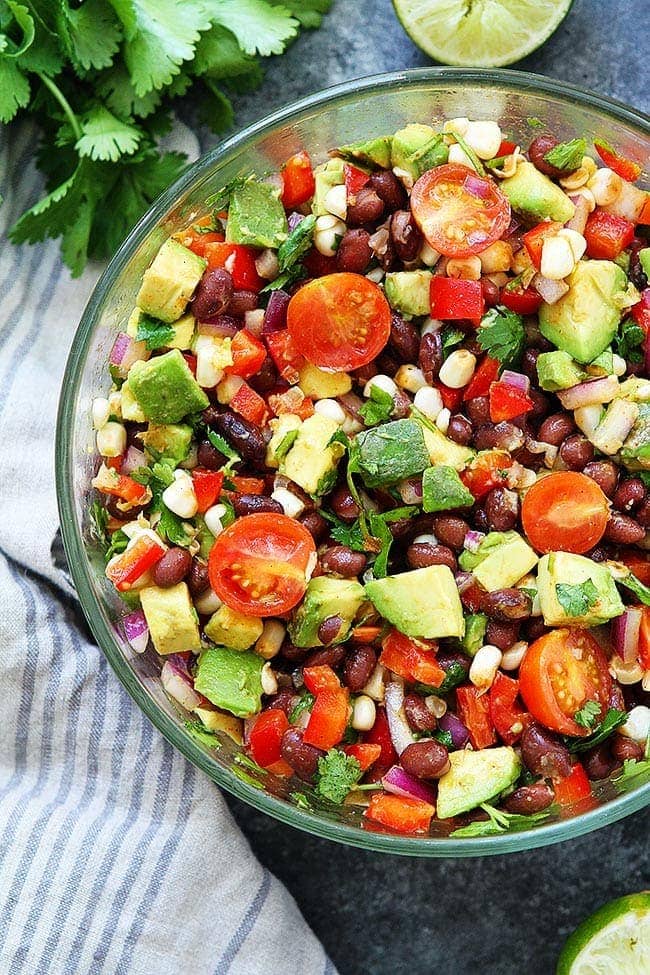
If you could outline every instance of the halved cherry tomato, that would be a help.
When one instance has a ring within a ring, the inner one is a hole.
[[[198,513],[205,513],[212,505],[214,505],[220,494],[224,478],[223,472],[217,471],[197,467],[192,470],[191,474],[198,507]]]
[[[306,151],[300,151],[289,158],[282,168],[280,175],[282,179],[283,187],[281,198],[283,205],[286,209],[294,209],[307,201],[313,196],[315,188],[315,180],[310,158]]]
[[[305,361],[287,330],[284,329],[264,336],[264,340],[281,377],[289,383],[297,383],[299,379],[299,370]]]
[[[635,182],[641,174],[643,167],[639,164],[622,156],[607,143],[603,140],[595,139],[594,144],[595,148],[605,165],[622,178],[630,182]]]
[[[610,511],[608,499],[594,481],[583,474],[571,471],[554,472],[536,481],[525,494],[522,506],[522,525],[531,544],[540,552],[562,551],[580,554],[586,552],[599,542],[605,531]]]
[[[267,351],[263,343],[245,329],[240,329],[233,337],[231,341],[231,352],[234,363],[224,369],[227,374],[240,376],[245,379],[252,377],[259,371],[266,358]]]
[[[489,699],[486,693],[481,695],[478,689],[472,684],[456,688],[457,706],[460,718],[467,728],[469,733],[472,746],[476,749],[486,748],[496,743],[496,734],[491,720]]]
[[[574,716],[588,700],[601,704],[601,714],[607,709],[612,682],[606,657],[599,644],[588,630],[559,628],[549,632],[530,645],[521,663],[519,673],[520,693],[530,713],[549,729],[561,734],[580,736],[590,734],[589,730],[575,721]]]
[[[435,656],[437,645],[432,641],[419,640],[405,635],[394,628],[382,642],[382,652],[379,659],[381,664],[407,680],[416,681],[435,687],[439,687],[445,679],[445,672],[436,661]]]
[[[435,807],[425,801],[383,793],[373,793],[369,804],[364,813],[365,818],[381,825],[396,832],[409,834],[414,833],[426,832],[429,828],[431,820],[435,812]]]
[[[346,193],[346,197],[348,201],[353,202],[358,192],[370,179],[370,174],[350,164],[345,164],[344,169],[344,173]]]
[[[203,249],[203,255],[206,259],[210,268],[217,267],[225,267],[231,275],[235,289],[259,291],[267,283],[258,275],[255,264],[256,254],[255,250],[245,245],[220,242],[208,242]]]
[[[524,234],[521,239],[535,267],[538,271],[541,265],[542,250],[544,242],[547,238],[556,235],[559,230],[563,228],[563,224],[555,221],[543,221]]]
[[[245,382],[239,388],[234,396],[230,401],[229,406],[250,422],[259,426],[263,424],[268,417],[268,412],[266,403],[262,397]]]
[[[249,746],[252,757],[262,768],[266,768],[281,760],[281,754],[280,747],[283,734],[290,727],[286,714],[277,707],[264,711],[256,718],[250,733]]]
[[[438,275],[431,278],[430,289],[430,304],[431,316],[435,318],[449,320],[469,319],[477,322],[482,317],[485,306],[484,297],[480,281],[474,281],[455,278],[449,278]]]
[[[342,271],[308,282],[293,295],[287,309],[287,328],[296,348],[308,361],[317,366],[340,371],[358,368],[373,360],[385,346],[390,335],[391,309],[382,291],[375,283],[360,275]]]
[[[493,181],[479,176],[472,170],[460,164],[446,164],[427,171],[416,181],[411,194],[411,210],[415,220],[430,246],[445,256],[456,257],[467,257],[478,253],[500,238],[510,223],[511,211],[509,202]]]
[[[230,608],[251,616],[270,616],[284,613],[293,608],[303,596],[307,585],[306,572],[313,567],[316,556],[315,544],[309,532],[297,521],[284,515],[263,513],[241,517],[221,533],[216,540],[209,554],[209,578],[213,590]]]
[[[589,217],[583,233],[587,244],[586,252],[589,257],[597,259],[615,260],[624,249],[628,247],[634,237],[634,225],[631,221],[601,209],[596,209]]]
[[[553,786],[556,800],[560,805],[565,806],[572,805],[585,799],[591,796],[591,788],[588,777],[584,768],[580,762],[576,762],[573,767],[571,773],[567,776],[554,782]]]
[[[519,287],[511,288],[506,284],[501,290],[500,295],[500,303],[511,310],[522,315],[534,314],[538,310],[542,303],[542,298],[537,291],[532,288],[523,288]]]
[[[474,373],[470,382],[463,392],[463,400],[466,401],[487,395],[491,384],[497,379],[500,367],[499,361],[491,358],[487,354],[481,361]]]
[[[346,745],[342,747],[344,753],[354,758],[358,761],[362,771],[365,772],[379,759],[382,750],[379,744],[356,743],[358,744]]]
[[[644,671],[650,670],[650,607],[643,606],[641,622],[639,633],[638,656],[639,661]]]
[[[460,475],[463,482],[478,501],[482,498],[493,488],[507,484],[509,468],[514,464],[511,454],[502,450],[488,450],[480,453]]]
[[[519,682],[498,671],[489,692],[489,708],[491,721],[500,737],[506,744],[511,745],[519,738],[523,730],[523,719],[526,713],[516,706],[519,691]]]
[[[534,404],[531,398],[525,391],[506,382],[500,381],[491,384],[489,396],[490,418],[494,423],[512,419],[528,412],[533,409]]]
[[[131,546],[118,556],[110,561],[106,569],[106,575],[113,583],[118,591],[123,592],[128,591],[134,582],[138,580],[146,571],[154,566],[163,556],[167,550],[162,541],[158,542],[150,535],[144,533]]]
[[[305,667],[303,671],[303,677],[304,683],[308,690],[313,694],[317,694],[326,689],[330,690],[339,688],[341,684],[339,679],[331,667],[327,665],[317,665],[310,667]]]
[[[343,737],[347,725],[348,715],[348,692],[340,686],[336,688],[326,688],[318,693],[310,714],[308,723],[303,735],[304,742],[324,750],[328,750],[338,744]]]

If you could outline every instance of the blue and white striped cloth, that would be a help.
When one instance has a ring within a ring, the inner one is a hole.
[[[54,478],[54,427],[59,386],[70,341],[99,269],[91,269],[75,282],[61,266],[57,242],[19,250],[4,242],[0,255],[0,851],[0,974],[5,975],[226,975],[335,975],[334,969],[285,888],[257,862],[214,785],[176,753],[142,715],[124,691],[82,625],[73,595],[54,563],[51,550],[57,524]],[[6,200],[0,211],[1,238],[20,212],[36,199],[42,185],[31,161],[35,147],[34,131],[12,127],[0,136],[0,191]]]

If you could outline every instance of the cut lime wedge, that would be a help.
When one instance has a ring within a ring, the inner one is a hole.
[[[445,64],[464,66],[493,67],[508,65],[530,54],[546,41],[557,28],[570,9],[573,0],[393,0],[397,16],[414,43],[433,58]]]
[[[606,904],[584,921],[568,939],[561,954],[555,975],[647,975],[650,971],[650,890],[625,896]]]

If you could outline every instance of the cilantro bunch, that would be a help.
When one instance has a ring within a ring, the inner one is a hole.
[[[158,139],[171,127],[170,108],[174,99],[188,94],[198,106],[198,118],[218,134],[233,124],[233,108],[226,92],[256,89],[263,77],[259,58],[281,53],[302,28],[318,27],[332,0],[19,0],[0,0],[0,122],[7,124],[24,111],[35,119],[42,136],[36,162],[45,177],[47,194],[20,217],[9,233],[14,244],[60,237],[62,256],[74,276],[80,275],[89,259],[107,259],[154,199],[180,174],[186,162],[183,154],[157,150]]]

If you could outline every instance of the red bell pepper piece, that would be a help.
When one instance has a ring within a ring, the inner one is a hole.
[[[268,417],[268,412],[266,404],[263,398],[246,383],[244,381],[230,402],[229,406],[250,422],[262,426]]]
[[[604,140],[596,139],[594,145],[598,154],[606,166],[622,178],[629,182],[635,182],[641,174],[642,170],[641,165],[621,155],[607,143]]]
[[[310,416],[314,413],[313,401],[302,394],[298,387],[293,387],[280,393],[270,393],[268,396],[268,405],[271,411],[277,416],[286,413],[291,413],[297,415],[303,420]]]
[[[522,315],[534,314],[538,310],[542,303],[542,298],[537,291],[530,287],[526,288],[519,287],[511,288],[507,284],[500,290],[500,303],[511,310]]]
[[[500,367],[499,361],[491,358],[487,354],[482,360],[474,373],[470,382],[463,392],[463,400],[467,401],[478,397],[482,397],[488,395],[490,389],[490,385],[497,379]]]
[[[496,158],[498,158],[509,155],[513,153],[516,147],[517,143],[507,140],[502,140],[497,153]]]
[[[642,668],[646,671],[650,670],[650,607],[644,606],[642,609],[642,616],[639,634],[638,654],[638,658]]]
[[[591,796],[591,788],[588,777],[583,766],[577,761],[573,767],[571,773],[567,776],[554,782],[553,786],[556,800],[560,805],[565,806],[571,805]]]
[[[105,458],[103,462],[107,468],[120,472],[124,459],[124,454],[115,457]]]
[[[236,375],[246,379],[252,377],[259,371],[267,356],[266,348],[263,343],[245,329],[240,329],[233,337],[231,341],[231,352],[233,360],[233,364],[225,369],[226,374]]]
[[[344,169],[344,173],[346,193],[346,197],[348,201],[354,203],[356,195],[359,191],[370,179],[370,174],[350,164],[345,164]]]
[[[106,568],[106,575],[113,583],[118,591],[123,592],[128,591],[135,582],[161,559],[167,549],[162,541],[156,542],[152,536],[142,534],[131,546],[118,556],[110,561]]]
[[[440,382],[434,384],[440,393],[444,406],[452,412],[455,412],[459,407],[462,401],[463,395],[463,389],[458,389],[452,388]]]
[[[325,690],[334,690],[340,688],[341,684],[339,678],[330,666],[326,665],[318,665],[311,667],[305,667],[303,670],[303,676],[304,684],[311,693],[316,695]]]
[[[516,702],[519,691],[519,682],[498,671],[489,692],[489,705],[490,719],[502,741],[508,745],[513,744],[520,736],[523,730],[523,720],[526,713],[516,706]]]
[[[407,636],[394,629],[382,640],[382,650],[379,660],[381,664],[400,676],[408,680],[421,682],[434,687],[439,687],[445,679],[445,672],[436,661],[435,656],[437,645],[432,641],[421,641]]]
[[[425,832],[429,829],[430,823],[435,811],[434,806],[424,801],[385,793],[376,793],[371,796],[370,802],[364,813],[365,818],[381,825],[396,832],[405,834]]]
[[[306,743],[325,750],[332,748],[340,742],[345,732],[348,716],[348,695],[345,689],[338,687],[324,689],[317,694],[303,738]]]
[[[199,513],[204,513],[215,504],[220,494],[223,485],[224,475],[222,471],[214,471],[204,468],[197,467],[192,470],[191,473]]]
[[[345,745],[342,748],[344,753],[354,758],[359,762],[362,772],[366,772],[380,757],[382,750],[380,744],[360,743],[355,744]]]
[[[374,781],[379,778],[393,765],[397,763],[399,759],[392,742],[388,721],[384,707],[378,706],[376,712],[375,723],[369,731],[363,733],[361,741],[365,744],[380,747],[380,753],[369,777]]]
[[[230,475],[229,480],[234,486],[235,492],[243,494],[251,494],[260,495],[264,493],[265,483],[263,479],[242,475]]]
[[[313,196],[315,189],[315,180],[310,158],[306,151],[301,151],[290,157],[280,172],[283,185],[281,197],[283,205],[286,209],[294,209],[306,202]]]
[[[459,717],[468,729],[472,746],[476,749],[486,748],[496,743],[496,736],[490,715],[489,699],[486,694],[480,695],[478,689],[470,684],[456,689],[456,695]]]
[[[250,732],[249,743],[250,752],[255,762],[263,768],[268,768],[281,760],[281,754],[280,747],[283,734],[290,727],[286,714],[281,709],[271,708],[261,713],[256,719]]]
[[[556,235],[559,230],[562,229],[562,223],[551,221],[543,221],[522,236],[522,242],[526,248],[533,264],[536,269],[540,270],[543,244],[547,238]]]
[[[492,488],[506,484],[508,477],[508,470],[513,464],[513,460],[508,452],[501,450],[491,450],[480,453],[465,471],[461,472],[461,479],[477,500],[483,498]]]
[[[133,505],[144,503],[150,495],[146,486],[138,483],[130,477],[102,464],[92,484],[101,492],[116,497],[121,500]]]
[[[298,352],[288,331],[286,329],[270,333],[264,336],[264,340],[275,365],[281,377],[291,384],[297,383],[299,379],[299,370],[305,362],[304,357]]]
[[[490,418],[495,423],[513,418],[529,412],[534,406],[532,399],[526,392],[506,382],[500,381],[491,384],[489,396]]]
[[[205,216],[200,218],[178,235],[177,239],[185,246],[201,257],[205,257],[205,245],[209,243],[220,242],[224,241],[224,232],[207,229],[212,226],[212,216]]]
[[[641,293],[641,300],[634,305],[630,310],[632,316],[637,324],[644,329],[647,336],[650,332],[650,286]]]
[[[196,376],[197,362],[197,357],[189,352],[183,352],[182,354],[190,369],[194,377]]]
[[[249,246],[222,242],[214,242],[205,244],[204,255],[210,268],[223,267],[232,275],[234,289],[259,291],[267,283],[258,275],[255,264],[256,251]]]
[[[432,317],[447,320],[468,319],[478,321],[483,316],[485,305],[483,293],[480,281],[474,281],[436,276],[431,279],[430,288],[430,308]]]
[[[631,221],[601,209],[596,209],[588,218],[584,233],[587,244],[587,253],[589,257],[599,259],[614,260],[632,241],[634,237],[634,225]]]

